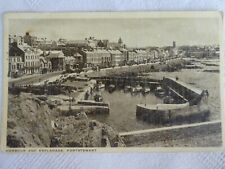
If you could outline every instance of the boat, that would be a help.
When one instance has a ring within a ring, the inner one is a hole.
[[[101,89],[105,88],[105,84],[104,84],[101,82],[99,82],[97,86],[99,88],[97,89]]]
[[[137,91],[136,87],[131,87],[131,91],[132,93],[136,93]]]
[[[113,84],[110,84],[108,87],[108,91],[111,92],[113,92],[116,88],[117,87]]]
[[[155,96],[160,97],[161,98],[165,96],[165,92],[163,88],[160,86],[158,86],[155,91]]]
[[[132,91],[131,90],[131,86],[125,86],[124,88],[124,92]]]
[[[136,91],[139,92],[143,91],[142,90],[142,87],[139,85],[136,86]]]
[[[163,99],[163,103],[166,104],[173,104],[174,102],[174,98],[170,96],[165,96]]]
[[[142,91],[142,93],[145,93],[143,94],[148,93],[151,91],[149,87],[144,87]]]
[[[94,97],[94,100],[97,102],[103,102],[103,98],[100,94],[96,94]]]

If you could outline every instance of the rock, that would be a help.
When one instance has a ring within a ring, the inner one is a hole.
[[[109,126],[105,124],[101,123],[96,120],[89,120],[85,112],[80,113],[75,116],[60,116],[57,111],[57,109],[50,109],[46,101],[41,100],[34,95],[30,94],[21,93],[20,95],[9,95],[8,121],[7,138],[7,146],[12,147],[97,147],[114,146],[112,147],[121,146],[125,146],[121,138],[119,137],[117,132]],[[58,124],[53,126],[53,122]]]
[[[51,120],[54,117],[51,117],[50,109],[46,105],[40,104],[40,100],[31,94],[22,93],[16,96],[13,95],[9,95],[9,100],[7,128],[8,128],[7,133],[7,146],[12,147],[27,147],[32,146],[41,147],[49,147],[50,145],[52,133]]]

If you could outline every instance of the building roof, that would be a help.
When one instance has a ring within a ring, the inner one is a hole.
[[[108,48],[113,47],[111,48],[119,47],[122,45],[116,42],[108,42],[107,45],[107,47],[110,47]]]
[[[76,59],[72,56],[68,56],[64,58],[66,59],[64,60],[68,61],[72,61]]]
[[[43,53],[44,52],[40,49],[37,49],[36,51],[38,55],[42,55]]]
[[[55,51],[50,51],[48,56],[47,54],[48,59],[49,58],[64,58],[65,57],[62,51],[57,51],[53,50]]]
[[[130,53],[135,53],[136,55],[136,51],[127,51]]]
[[[104,54],[102,53],[107,54],[109,54],[109,51],[102,49],[98,49],[94,50],[85,51],[85,50],[82,52],[86,53],[99,53]]]
[[[146,54],[148,52],[145,50],[136,50],[135,49],[136,53],[142,54]]]
[[[109,50],[109,53],[112,54],[123,54],[118,50]]]
[[[71,44],[69,45],[74,44],[74,45],[81,44],[88,44],[88,41],[86,40],[70,40],[65,43],[67,44]]]
[[[57,44],[57,46],[65,46],[65,43],[64,43],[60,41],[56,42]]]
[[[124,52],[125,50],[125,52],[128,51],[127,49],[123,48],[119,50]]]
[[[79,53],[75,53],[74,56],[75,57],[81,57],[83,56]]]
[[[23,45],[17,45],[17,47],[25,53],[29,53],[33,52],[37,53],[37,49],[30,46],[26,43],[23,43]]]
[[[48,58],[41,56],[38,58],[46,64],[47,62],[48,64]]]

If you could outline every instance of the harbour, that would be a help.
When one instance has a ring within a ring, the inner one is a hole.
[[[140,19],[132,18],[127,19],[123,18],[110,18],[104,21],[99,18],[92,19],[88,17],[82,24],[78,18],[67,18],[64,26],[70,28],[72,32],[54,28],[62,28],[50,19],[51,24],[44,24],[43,27],[52,31],[41,32],[38,25],[44,23],[42,18],[32,21],[38,29],[31,32],[27,30],[27,19],[13,20],[25,29],[14,30],[14,26],[10,26],[7,42],[7,58],[5,58],[7,67],[5,78],[8,83],[5,90],[6,94],[7,122],[6,146],[11,148],[24,147],[66,147],[70,148],[87,147],[155,147],[222,147],[222,108],[221,104],[222,92],[220,84],[221,66],[220,53],[221,47],[218,42],[219,37],[215,33],[216,28],[209,31],[210,37],[218,38],[206,40],[207,34],[203,36],[200,31],[196,31],[201,25],[188,18],[170,18],[160,19],[148,17]],[[210,25],[219,26],[219,16],[208,19],[206,23],[216,22]],[[83,26],[87,27],[79,33],[77,29]],[[96,28],[92,30],[91,22]],[[191,26],[188,30],[186,23]],[[171,24],[175,20],[177,25]],[[162,27],[166,22],[168,26]],[[11,19],[7,23],[11,25]],[[150,22],[153,25],[148,28]]]

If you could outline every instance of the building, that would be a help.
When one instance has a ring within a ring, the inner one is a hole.
[[[105,39],[102,40],[103,46],[103,47],[107,48],[109,40]]]
[[[111,57],[110,53],[106,50],[102,49],[96,49],[92,50],[84,50],[80,53],[83,55],[83,61],[86,65],[86,67],[92,67],[96,66],[101,67],[109,67],[111,64]]]
[[[147,63],[145,62],[149,61],[150,57],[150,54],[145,50],[141,49],[137,49],[135,50],[136,52],[136,57],[135,62],[140,63]]]
[[[50,60],[49,59],[49,58],[42,56],[39,57],[40,61],[40,72],[43,74],[49,72],[53,71],[52,70],[52,65]]]
[[[88,45],[88,40],[70,40],[66,42],[65,46],[68,47],[87,47]]]
[[[13,35],[9,35],[9,44],[13,44],[11,43],[16,42],[17,44],[18,45],[22,45],[24,43],[24,39],[23,36]]]
[[[169,46],[163,47],[164,51],[165,55],[164,53],[164,58],[173,58],[178,56],[178,50],[176,46],[176,42],[174,40],[172,46]]]
[[[39,41],[38,44],[38,48],[40,48],[42,50],[51,50],[56,48],[57,47],[57,43],[56,42],[51,40],[46,40],[46,39],[43,41]]]
[[[123,53],[118,50],[109,50],[109,51],[111,58],[111,66],[119,66],[124,64],[124,58]]]
[[[30,46],[32,46],[31,35],[30,36],[29,32],[26,32],[25,36],[22,38],[24,38],[24,42],[28,44]]]
[[[10,77],[16,77],[20,76],[24,74],[24,53],[19,47],[18,49],[17,42],[14,42],[10,45],[9,50],[9,65],[8,72],[9,70],[8,75]]]
[[[75,64],[77,68],[83,68],[84,66],[84,62],[83,57],[80,53],[76,53],[72,56],[75,58]]]
[[[120,44],[116,42],[108,42],[107,44],[107,48],[110,49],[114,50],[115,49],[120,49],[121,48],[121,44]]]
[[[94,48],[96,48],[98,46],[99,40],[98,40],[94,37],[88,37],[90,38],[85,38],[85,39],[87,42],[89,47]]]
[[[58,51],[54,50],[55,51],[49,51],[48,55],[45,57],[50,60],[52,68],[52,71],[61,71],[65,69],[65,57],[62,51]]]
[[[128,60],[128,55],[129,53],[127,49],[123,48],[119,50],[122,52],[123,56],[124,63],[126,63]]]
[[[155,61],[153,60],[159,59],[160,55],[159,57],[160,53],[159,55],[160,52],[158,48],[154,49],[152,49],[149,51],[150,55],[150,61]]]
[[[24,68],[25,74],[32,74],[39,73],[40,66],[40,62],[39,57],[40,55],[37,49],[33,48],[28,45],[23,44],[25,45],[21,46],[18,47],[24,52]]]
[[[134,50],[130,50],[129,52],[128,50],[128,55],[127,64],[129,64],[138,63],[136,61],[138,60],[137,57],[136,51]]]
[[[40,54],[38,50],[34,48],[33,48],[25,43],[22,44],[24,45],[18,45],[17,42],[13,42],[10,46],[9,51],[9,76],[13,77],[14,76],[20,76],[24,74],[30,74],[39,73],[40,63],[39,58]]]
[[[72,56],[66,56],[65,59],[66,68],[70,68],[70,70],[75,69],[79,69],[81,70],[84,66],[83,60],[83,56],[80,54],[78,53],[76,53]]]
[[[61,48],[65,47],[65,43],[61,41],[57,41],[56,43],[57,47]]]

